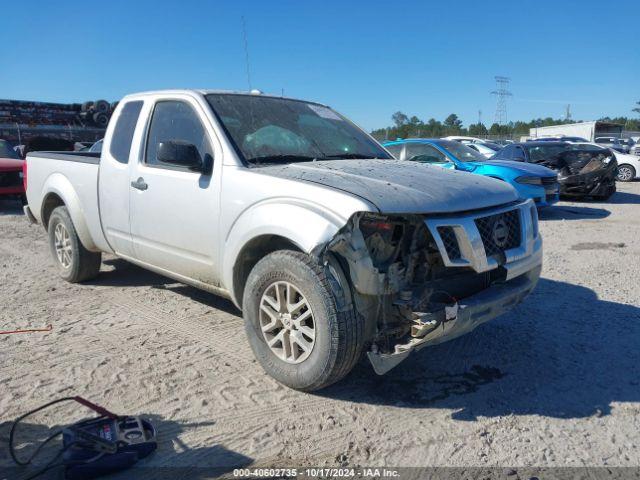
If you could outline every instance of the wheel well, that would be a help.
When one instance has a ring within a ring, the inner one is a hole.
[[[47,230],[48,226],[49,220],[51,214],[54,209],[60,206],[65,206],[64,202],[57,194],[53,193],[49,193],[45,198],[43,202],[41,212],[41,216],[43,225]]]
[[[261,235],[248,242],[241,250],[235,263],[233,271],[233,288],[234,296],[240,305],[241,305],[245,287],[249,274],[258,261],[270,253],[280,250],[285,250],[302,251],[300,247],[287,238],[275,235]]]

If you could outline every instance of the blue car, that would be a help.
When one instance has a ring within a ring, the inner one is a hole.
[[[559,199],[559,186],[556,172],[548,168],[539,165],[510,161],[488,159],[478,152],[456,141],[440,139],[407,139],[383,143],[385,147],[396,159],[421,162],[492,177],[507,182],[515,188],[523,199],[532,198],[538,207],[545,207],[556,203]]]

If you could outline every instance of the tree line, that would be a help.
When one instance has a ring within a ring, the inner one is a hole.
[[[420,137],[424,138],[439,137],[452,135],[487,136],[515,137],[529,134],[531,128],[580,122],[580,120],[555,119],[551,117],[534,119],[530,121],[516,121],[501,125],[495,122],[488,128],[482,123],[474,123],[465,128],[457,114],[453,113],[449,115],[442,121],[432,118],[425,122],[416,116],[409,116],[399,110],[391,116],[392,124],[388,127],[373,130],[371,135],[380,140],[402,138],[413,138]],[[623,130],[640,131],[640,119],[634,119],[626,117],[603,117],[598,120],[625,125]],[[632,111],[640,114],[640,101]]]

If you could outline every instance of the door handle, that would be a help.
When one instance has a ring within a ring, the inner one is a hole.
[[[143,191],[147,189],[148,185],[141,176],[135,181],[130,183],[132,187]]]

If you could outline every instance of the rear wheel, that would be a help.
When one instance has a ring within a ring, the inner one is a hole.
[[[57,264],[59,273],[64,280],[73,283],[81,282],[95,277],[99,273],[101,262],[101,253],[91,252],[82,245],[66,207],[60,206],[52,211],[48,225],[48,231],[50,247],[54,260]]]
[[[279,382],[292,388],[307,391],[321,389],[343,378],[353,367],[358,360],[362,349],[363,329],[360,317],[352,310],[341,312],[337,310],[335,296],[331,288],[324,269],[304,253],[283,250],[271,253],[258,262],[249,275],[243,298],[243,313],[247,335],[254,354],[265,371]]]
[[[636,176],[636,172],[633,166],[625,164],[618,166],[616,180],[623,182],[629,182],[633,180]]]

